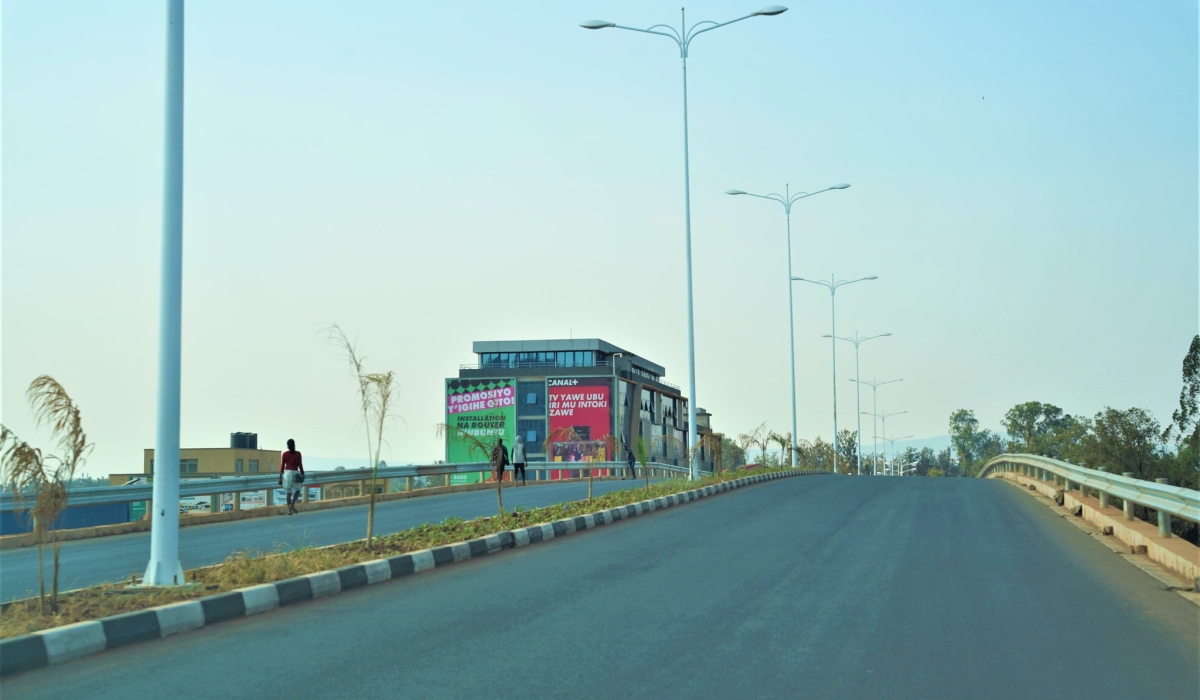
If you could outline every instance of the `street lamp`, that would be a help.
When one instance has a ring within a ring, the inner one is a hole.
[[[833,274],[829,281],[819,280],[811,280],[799,277],[791,277],[792,281],[806,282],[826,287],[831,293],[831,338],[832,360],[833,395],[833,421],[834,473],[838,473],[837,462],[838,439],[837,428],[836,355],[836,329],[835,302],[837,289],[843,286],[863,281],[870,281],[878,279],[877,275],[851,280],[836,281]]]
[[[856,447],[857,469],[857,474],[862,475],[861,462],[861,402],[859,380],[859,345],[862,343],[872,339],[892,336],[890,332],[877,335],[859,338],[857,331],[853,338],[847,337],[837,337],[837,339],[853,343],[855,350],[855,379],[850,380],[856,382],[856,395],[857,431]],[[828,338],[833,336],[826,335],[821,336]]]
[[[744,195],[776,201],[783,205],[787,222],[787,249],[789,305],[789,329],[791,380],[793,441],[798,440],[794,331],[793,297],[791,284],[792,272],[792,261],[790,223],[791,204],[801,199],[832,190],[840,190],[848,188],[849,184],[839,184],[812,193],[800,192],[793,195],[789,190],[789,186],[785,184],[785,195],[774,193],[766,195],[753,194],[740,190],[727,190],[726,195]],[[792,449],[791,464],[793,468],[797,467],[796,449]]]
[[[163,211],[157,414],[151,519],[151,554],[143,579],[145,585],[160,586],[184,584],[184,578],[178,555],[179,503],[179,461],[181,342],[183,160],[184,38],[184,0],[168,0],[165,120]]]
[[[872,396],[873,400],[872,409],[872,413],[860,412],[860,415],[865,414],[874,416],[877,409],[877,405],[876,400],[878,387],[888,384],[904,381],[901,379],[896,379],[879,382],[873,380],[869,382],[865,381],[852,380],[851,381],[872,387]],[[878,449],[877,445],[878,431],[875,417],[873,420],[872,428],[873,436],[873,462],[872,475],[878,475],[877,454]]]
[[[685,233],[688,331],[689,391],[689,450],[698,444],[697,403],[695,374],[694,330],[690,202],[690,179],[688,145],[687,92],[687,59],[690,43],[699,34],[757,16],[775,16],[787,11],[786,7],[773,5],[723,23],[704,21],[687,28],[685,11],[681,8],[681,24],[678,30],[668,25],[659,24],[643,29],[619,25],[609,21],[592,20],[581,23],[582,28],[594,30],[608,28],[615,28],[666,37],[675,42],[679,49],[682,63],[684,160],[685,210]],[[690,476],[692,480],[699,480],[698,451],[692,449]]]
[[[896,463],[897,458],[895,454],[895,442],[912,438],[913,435],[886,439],[886,442],[890,443],[890,450],[892,457],[892,473],[896,472]],[[898,476],[903,476],[904,472],[902,468]]]
[[[875,416],[880,420],[883,434],[881,437],[886,442],[887,441],[886,434],[886,419],[893,416],[907,413],[907,411],[901,411],[897,412],[880,414],[870,414]],[[887,472],[887,456],[885,451],[885,475]]]

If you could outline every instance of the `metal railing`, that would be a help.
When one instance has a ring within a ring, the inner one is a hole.
[[[614,363],[610,360],[596,361],[590,364],[562,364],[552,360],[542,361],[518,361],[512,360],[459,365],[460,370],[523,369],[545,368],[556,369],[576,369],[594,367],[612,367]]]
[[[180,480],[180,498],[224,494],[237,494],[250,491],[266,491],[270,494],[279,487],[279,474]],[[129,485],[71,489],[68,493],[67,506],[81,506],[152,501],[153,487],[149,482]],[[382,480],[487,472],[491,472],[491,466],[485,462],[379,467],[375,478]],[[365,468],[315,472],[307,469],[303,492],[307,497],[308,487],[323,486],[340,483],[369,481],[372,476],[370,468]],[[536,476],[545,471],[544,480],[548,480],[549,471],[581,471],[607,469],[625,469],[629,466],[624,462],[529,462],[526,469]],[[659,478],[674,474],[689,474],[689,467],[652,462],[647,465],[654,477]],[[19,506],[11,493],[0,494],[0,512],[17,510],[32,505],[34,495],[23,495]],[[635,468],[640,472],[642,467],[639,462]]]
[[[1171,518],[1176,517],[1200,524],[1200,491],[1169,485],[1164,478],[1153,482],[1134,478],[1130,471],[1120,475],[1108,472],[1106,468],[1090,469],[1046,457],[1024,454],[1003,454],[987,462],[979,473],[979,477],[987,477],[1001,471],[1020,473],[1030,478],[1061,485],[1064,490],[1097,491],[1101,507],[1107,507],[1110,497],[1120,499],[1124,505],[1124,518],[1134,520],[1132,505],[1138,505],[1157,511],[1160,536],[1169,537],[1171,532]]]

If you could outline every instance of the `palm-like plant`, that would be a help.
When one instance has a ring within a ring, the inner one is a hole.
[[[27,395],[37,426],[48,425],[59,452],[48,455],[19,438],[14,432],[0,424],[0,472],[14,493],[14,501],[20,502],[22,495],[31,491],[36,495],[28,510],[32,518],[38,549],[39,604],[42,614],[46,613],[43,553],[48,532],[51,540],[53,564],[49,612],[58,613],[58,585],[61,541],[52,526],[66,506],[68,490],[77,468],[81,466],[92,448],[82,428],[80,411],[62,386],[50,376],[41,375],[28,386]]]
[[[781,460],[785,460],[790,456],[792,440],[792,436],[790,432],[782,434],[771,431],[767,437],[768,443],[774,443],[779,446],[781,454]]]
[[[766,422],[764,422],[750,432],[739,435],[739,443],[743,449],[748,451],[752,447],[757,447],[760,451],[760,462],[766,466],[766,453],[769,448],[771,432],[768,430]]]
[[[327,330],[331,341],[344,351],[358,385],[358,391],[366,435],[369,463],[372,469],[371,476],[366,541],[368,547],[372,546],[377,476],[380,460],[384,429],[392,410],[394,373],[390,371],[379,373],[367,373],[364,368],[365,357],[360,356],[351,342],[337,324],[332,324]]]

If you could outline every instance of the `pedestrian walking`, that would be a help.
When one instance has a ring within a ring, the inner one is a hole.
[[[516,484],[518,475],[521,480],[521,485],[526,485],[526,474],[525,470],[526,466],[525,445],[522,437],[517,435],[511,454],[513,469],[513,477],[514,487]]]
[[[490,461],[495,473],[495,477],[498,484],[502,481],[505,468],[510,463],[509,458],[509,452],[507,448],[503,443],[502,438],[498,438],[490,456]]]
[[[287,439],[287,446],[288,450],[282,454],[280,468],[279,482],[285,491],[288,508],[288,515],[298,513],[296,505],[301,499],[301,490],[304,477],[304,471],[301,453],[295,449],[295,443],[294,439]]]
[[[635,457],[633,452],[627,445],[626,450],[626,460],[629,472],[629,478],[636,479],[635,462]]]

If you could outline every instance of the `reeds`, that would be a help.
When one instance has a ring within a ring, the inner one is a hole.
[[[63,387],[49,375],[42,375],[32,381],[26,393],[37,426],[48,426],[57,451],[47,454],[22,440],[10,429],[0,425],[0,472],[4,483],[12,487],[15,502],[20,504],[24,495],[33,492],[33,501],[26,509],[32,518],[38,549],[39,606],[41,614],[57,614],[59,608],[58,587],[61,540],[54,529],[54,524],[66,506],[68,489],[75,472],[92,448],[82,427],[80,411]],[[44,548],[48,537],[52,550],[51,594],[48,608],[45,593]]]

